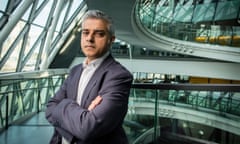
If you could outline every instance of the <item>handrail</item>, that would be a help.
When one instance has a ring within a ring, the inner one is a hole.
[[[174,84],[168,83],[150,84],[134,83],[136,84],[132,84],[132,88],[145,89],[150,89],[167,90],[196,90],[203,91],[201,90],[210,91],[219,91],[236,92],[240,92],[240,84],[198,84],[182,83]]]
[[[26,72],[22,72],[6,73],[0,73],[0,80],[7,80],[16,79],[14,80],[19,79],[27,79],[40,78],[47,77],[55,75],[63,74],[67,74],[69,71],[69,69],[46,69],[48,70],[34,71]]]
[[[135,84],[132,84],[132,89],[135,89],[135,94],[137,90],[145,91],[145,95],[135,95],[137,96],[132,95],[131,97],[135,97],[140,100],[142,99],[140,98],[145,98],[150,97],[147,99],[156,100],[163,100],[175,105],[177,103],[187,105],[196,109],[198,109],[205,108],[209,110],[213,110],[222,114],[223,113],[238,116],[240,116],[240,111],[238,110],[240,107],[240,100],[238,97],[240,94],[240,84],[197,84],[183,83],[173,84],[169,83],[149,84],[144,84],[139,83]],[[161,93],[161,91],[166,91],[167,89],[168,93],[163,97],[165,98],[161,97],[157,93]],[[149,95],[155,95],[149,97],[147,93],[147,91],[153,93]],[[200,94],[200,93],[204,93],[205,94]]]

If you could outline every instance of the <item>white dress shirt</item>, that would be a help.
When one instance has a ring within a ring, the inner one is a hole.
[[[82,95],[90,79],[95,71],[100,65],[105,58],[109,55],[109,52],[106,53],[106,54],[101,57],[96,59],[92,61],[88,64],[87,63],[87,59],[86,57],[83,63],[83,69],[79,82],[78,89],[77,102],[80,106],[81,104]]]

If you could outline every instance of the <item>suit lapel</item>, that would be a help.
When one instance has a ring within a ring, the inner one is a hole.
[[[109,55],[96,70],[93,75],[91,79],[89,81],[84,91],[81,103],[82,106],[85,106],[86,103],[88,98],[89,98],[89,95],[91,91],[94,87],[96,84],[97,83],[101,80],[106,68],[107,68],[109,64],[113,62],[114,59],[113,58],[111,55]],[[95,97],[98,95],[94,96]]]
[[[81,64],[77,71],[75,77],[74,75],[73,84],[72,86],[74,87],[73,90],[74,90],[73,93],[73,99],[76,100],[77,99],[78,91],[78,87],[81,74],[83,70],[82,65],[83,64]]]

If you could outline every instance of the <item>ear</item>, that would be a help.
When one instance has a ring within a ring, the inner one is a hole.
[[[114,42],[116,37],[114,36],[112,36],[110,40],[111,44],[112,43]]]

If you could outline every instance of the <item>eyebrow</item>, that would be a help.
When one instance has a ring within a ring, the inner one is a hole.
[[[104,30],[94,30],[94,32],[107,32]]]
[[[96,29],[92,31],[94,32],[92,33],[96,33],[94,34],[99,33],[106,35],[111,33],[108,32],[108,31],[101,29]],[[82,32],[88,32],[88,34],[90,30],[88,29],[82,29]]]
[[[101,29],[97,29],[92,31],[96,32],[107,32],[105,30]],[[82,29],[82,31],[91,31],[88,29]]]

